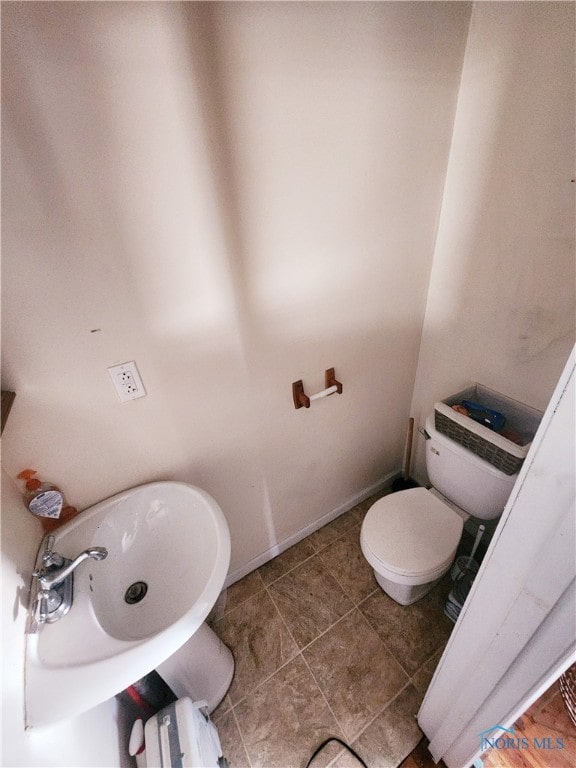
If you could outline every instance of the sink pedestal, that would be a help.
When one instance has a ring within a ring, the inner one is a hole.
[[[231,683],[234,671],[234,660],[231,651],[217,636],[209,626],[204,622],[189,640],[165,661],[155,668],[178,698],[189,697],[194,701],[199,700],[207,700],[209,712],[212,712],[224,697]]]

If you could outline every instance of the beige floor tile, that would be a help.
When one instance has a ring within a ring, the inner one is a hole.
[[[213,630],[217,621],[251,596],[264,589],[264,585],[260,576],[256,570],[252,572],[221,592],[214,606],[210,612],[206,621]]]
[[[409,684],[372,722],[352,744],[353,748],[371,768],[395,768],[411,752],[423,736],[416,719],[422,696]],[[333,764],[333,768],[358,768],[358,762],[347,752],[343,752]]]
[[[442,655],[444,647],[440,647],[429,660],[425,662],[422,666],[412,677],[412,683],[418,691],[424,694],[431,683],[434,673]]]
[[[269,587],[269,591],[293,636],[300,648],[304,647],[351,609],[353,605],[334,578],[316,555],[275,582]]]
[[[264,584],[258,570],[256,570],[239,580],[223,591],[224,603],[221,615],[224,615],[243,603],[251,596],[264,589]]]
[[[349,529],[343,536],[329,545],[319,553],[319,557],[333,575],[349,598],[355,603],[359,603],[379,587],[375,579],[372,569],[364,558],[360,546],[360,527],[357,523],[353,528]]]
[[[212,712],[210,716],[212,720],[216,723],[222,715],[226,713],[231,709],[233,705],[231,699],[227,693],[225,696],[217,706]]]
[[[229,711],[220,718],[216,723],[220,740],[223,755],[227,760],[230,768],[250,768],[250,763],[239,732],[237,723],[233,712]]]
[[[381,590],[367,598],[359,607],[371,625],[377,632],[392,653],[409,675],[413,675],[435,651],[445,646],[454,625],[444,614],[442,608],[442,600],[438,591],[431,593],[412,605],[408,606],[399,605]]]
[[[359,542],[360,525],[368,508],[387,491],[370,498],[226,590],[210,616],[211,625],[235,655],[235,675],[229,693],[213,714],[230,768],[303,768],[315,748],[330,735],[350,741],[371,768],[393,768],[410,751],[420,736],[414,717],[453,626],[441,610],[451,584],[449,578],[414,606],[399,606],[381,591],[361,553]],[[311,768],[324,768],[336,757],[335,768],[357,768],[358,763],[334,742],[315,759]]]
[[[259,687],[237,706],[235,710],[252,768],[303,768],[317,745],[329,736],[342,736],[337,724],[304,661],[298,656]],[[333,747],[314,762],[314,768],[324,765],[338,753]]]
[[[348,511],[313,533],[306,538],[318,552],[342,535],[358,521],[352,513],[352,511]]]
[[[354,738],[386,705],[408,682],[407,676],[385,647],[376,633],[369,626],[356,608],[302,652],[317,682],[348,739]]]
[[[297,654],[298,650],[267,591],[263,590],[249,598],[218,621],[215,626],[216,633],[231,650],[235,660],[235,669],[233,681],[228,693],[233,704],[238,702],[264,680]]]
[[[310,557],[315,554],[315,549],[307,538],[290,548],[272,560],[260,567],[259,572],[264,583],[268,585],[276,580]]]

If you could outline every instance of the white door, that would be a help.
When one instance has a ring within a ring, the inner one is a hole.
[[[443,759],[449,768],[466,768],[482,753],[482,733],[510,725],[576,658],[576,603],[575,586],[576,564],[575,503],[575,354],[573,350],[544,416],[477,577],[428,690],[418,716],[419,725],[430,740],[429,749],[435,760]]]

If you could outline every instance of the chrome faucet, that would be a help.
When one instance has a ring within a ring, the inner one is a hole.
[[[34,617],[39,624],[55,622],[68,612],[72,604],[73,596],[73,575],[76,568],[86,559],[102,560],[109,554],[105,547],[92,547],[82,552],[73,560],[64,557],[53,550],[55,539],[52,534],[47,539],[42,559],[44,567],[34,571],[33,575],[37,580],[39,587],[34,605]]]
[[[43,568],[35,571],[33,575],[37,578],[43,590],[49,590],[53,589],[60,584],[85,560],[91,558],[95,560],[100,560],[105,559],[108,553],[106,549],[102,547],[93,547],[82,552],[73,560],[67,560],[62,557],[62,565],[55,570],[49,571]]]

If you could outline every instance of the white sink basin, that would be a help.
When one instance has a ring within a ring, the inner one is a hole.
[[[162,663],[194,634],[208,615],[223,587],[230,561],[230,539],[227,523],[219,506],[209,494],[193,486],[176,482],[156,482],[125,491],[86,510],[55,532],[54,550],[71,559],[90,546],[106,547],[109,555],[102,561],[86,560],[74,571],[74,595],[71,610],[55,623],[42,625],[39,631],[28,633],[26,655],[26,727],[42,725],[76,715],[112,697]],[[126,602],[127,590],[132,586],[132,597],[145,596],[135,603]],[[41,566],[42,544],[36,566]]]

